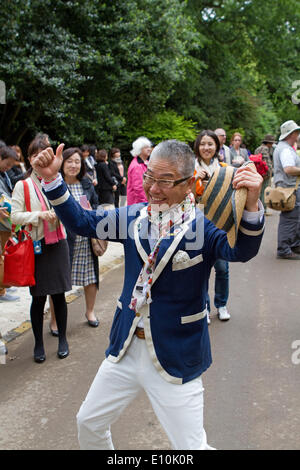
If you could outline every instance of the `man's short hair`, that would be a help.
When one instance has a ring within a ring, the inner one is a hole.
[[[222,128],[218,128],[214,130],[214,133],[217,135],[223,135],[224,131],[225,133],[226,134],[225,130]]]
[[[4,146],[0,147],[0,156],[2,160],[9,159],[7,158],[12,158],[17,161],[18,161],[18,156],[15,150],[8,146]]]
[[[184,178],[185,177],[193,176],[195,167],[195,156],[190,146],[185,143],[179,141],[175,140],[167,140],[160,143],[156,146],[152,152],[150,157],[150,161],[154,159],[161,159],[166,160],[176,167]]]
[[[107,151],[105,149],[101,149],[96,152],[96,161],[101,162],[105,162],[108,155]]]
[[[87,151],[90,151],[89,145],[85,144],[84,143],[81,147],[81,151],[83,152]]]

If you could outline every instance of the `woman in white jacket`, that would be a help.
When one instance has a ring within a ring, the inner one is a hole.
[[[31,287],[32,302],[30,312],[33,333],[35,338],[34,357],[35,362],[39,363],[44,362],[46,358],[43,341],[43,318],[45,302],[49,294],[53,302],[58,329],[59,340],[57,356],[62,359],[70,355],[66,337],[67,319],[67,306],[65,298],[65,292],[71,290],[71,274],[68,247],[65,231],[42,191],[41,181],[31,168],[27,174],[27,178],[23,181],[18,181],[14,189],[12,197],[12,212],[11,217],[14,224],[25,225],[34,242],[35,254],[35,277],[36,285]],[[28,160],[49,146],[41,139],[34,139],[31,143],[28,150]]]

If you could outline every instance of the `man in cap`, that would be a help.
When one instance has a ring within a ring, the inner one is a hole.
[[[281,134],[279,138],[279,142],[274,152],[273,158],[274,168],[274,180],[275,186],[286,187],[294,187],[297,181],[297,177],[300,177],[300,158],[295,151],[294,146],[297,141],[300,132],[300,128],[293,119],[285,122],[281,126]],[[277,252],[277,258],[281,259],[296,260],[300,260],[300,184],[296,194],[296,202],[295,207],[292,211],[282,212],[280,214],[278,229]]]
[[[269,167],[270,170],[272,170],[272,164],[273,148],[276,141],[273,135],[269,134],[267,134],[262,141],[261,145],[255,150],[254,154],[262,154],[263,158]]]
[[[207,287],[211,269],[217,259],[221,258],[230,261],[247,261],[257,254],[262,239],[264,216],[258,201],[262,179],[255,168],[245,167],[236,171],[232,184],[234,191],[246,193],[243,218],[238,231],[235,245],[232,249],[227,240],[227,234],[212,224],[195,205],[193,197],[195,157],[190,147],[184,143],[172,140],[160,143],[153,150],[143,180],[144,189],[148,202],[120,208],[100,214],[82,209],[71,195],[59,172],[61,166],[63,143],[57,148],[55,156],[51,148],[41,152],[32,162],[33,169],[44,179],[43,187],[57,214],[67,228],[83,236],[103,238],[104,232],[110,241],[120,241],[124,245],[125,262],[124,285],[122,293],[118,300],[106,356],[77,415],[80,445],[82,449],[113,449],[110,426],[143,388],[147,394],[156,414],[167,434],[173,449],[209,450],[203,425],[203,390],[201,374],[212,364],[206,312]]]
[[[264,192],[266,187],[271,185],[272,172],[273,164],[272,160],[273,154],[273,147],[275,143],[275,139],[273,135],[267,134],[262,141],[262,144],[255,150],[254,155],[262,154],[262,158],[268,166],[269,170],[267,174],[264,177],[261,194],[260,198],[264,206],[265,213],[267,213],[267,208],[264,199]]]

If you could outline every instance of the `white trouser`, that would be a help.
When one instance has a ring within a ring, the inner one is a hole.
[[[188,450],[206,450],[211,448],[207,445],[205,432],[203,428],[203,390],[202,381],[200,377],[182,385],[172,384],[163,379],[152,364],[147,348],[145,340],[139,339],[135,336],[124,357],[117,364],[105,359],[99,369],[85,400],[82,404],[77,416],[78,436],[81,449],[91,450],[96,449],[114,449],[111,438],[110,427],[119,417],[125,408],[137,395],[143,388],[147,394],[157,417],[164,429],[171,443],[173,449]]]

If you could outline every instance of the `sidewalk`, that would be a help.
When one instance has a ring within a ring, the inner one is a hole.
[[[12,340],[31,328],[30,315],[31,296],[28,287],[18,288],[18,291],[13,294],[19,296],[20,300],[12,302],[0,302],[0,338],[2,334],[2,337],[6,343]],[[100,279],[107,272],[122,263],[124,258],[123,245],[117,242],[109,242],[108,247],[105,253],[102,257],[99,257],[99,263]],[[72,291],[66,293],[67,303],[71,303],[76,299],[83,294],[83,288],[74,286]],[[49,305],[47,300],[46,310],[48,311]]]

